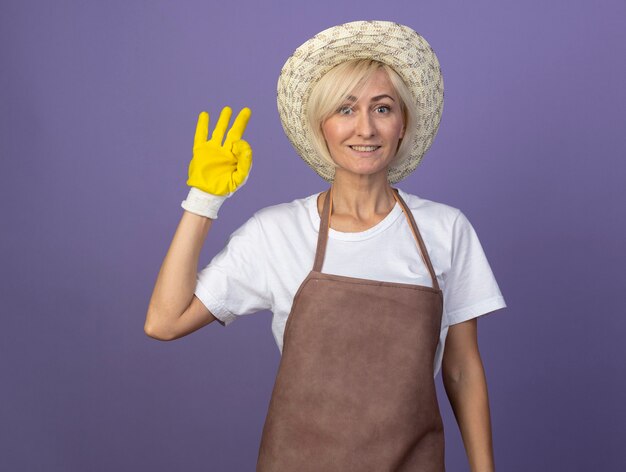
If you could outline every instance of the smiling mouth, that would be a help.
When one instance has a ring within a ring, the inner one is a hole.
[[[352,149],[356,151],[363,152],[371,152],[376,150],[382,146],[348,146]]]

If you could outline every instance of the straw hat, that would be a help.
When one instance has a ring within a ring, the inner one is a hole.
[[[438,60],[433,50],[425,39],[409,27],[386,21],[356,21],[332,27],[319,33],[296,49],[283,66],[277,85],[277,101],[280,118],[287,137],[303,160],[328,182],[334,179],[334,167],[326,163],[315,151],[313,140],[305,125],[307,105],[312,88],[324,74],[338,64],[349,60],[363,58],[373,59],[391,66],[406,83],[418,107],[417,128],[409,158],[398,167],[389,167],[388,179],[390,183],[398,182],[414,170],[430,147],[439,127],[443,106],[443,80]]]

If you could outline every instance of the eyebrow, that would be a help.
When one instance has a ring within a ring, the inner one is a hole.
[[[386,94],[381,94],[383,95],[379,95],[372,98],[371,101],[372,102],[380,100],[384,98],[389,98],[390,100],[395,102],[395,100],[390,96]],[[357,97],[351,95],[347,97],[347,99],[348,101],[355,102],[357,101]]]

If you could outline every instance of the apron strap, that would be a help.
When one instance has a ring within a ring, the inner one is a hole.
[[[433,289],[440,290],[439,285],[427,250],[422,238],[419,230],[412,213],[400,195],[398,189],[394,188],[393,196],[400,205],[409,222],[415,239],[418,245],[423,260],[429,271],[432,281]]]
[[[314,264],[313,271],[317,272],[321,272],[325,254],[330,224],[330,217],[332,202],[332,185],[326,195],[321,216],[320,223],[316,253]]]
[[[317,272],[321,272],[325,254],[330,224],[330,217],[332,210],[332,185],[326,195],[320,220],[319,232],[313,271]],[[439,285],[429,256],[422,238],[412,213],[402,198],[399,194],[398,190],[394,188],[392,193],[397,202],[399,203],[408,221],[417,244],[422,258],[430,274],[433,288],[439,291]]]

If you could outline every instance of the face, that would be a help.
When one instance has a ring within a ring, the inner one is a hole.
[[[370,175],[383,172],[386,178],[387,167],[395,156],[400,140],[404,135],[404,123],[400,100],[385,71],[379,68],[361,88],[340,105],[335,113],[323,122],[322,129],[331,156],[337,165],[336,173],[348,173],[362,175]]]

